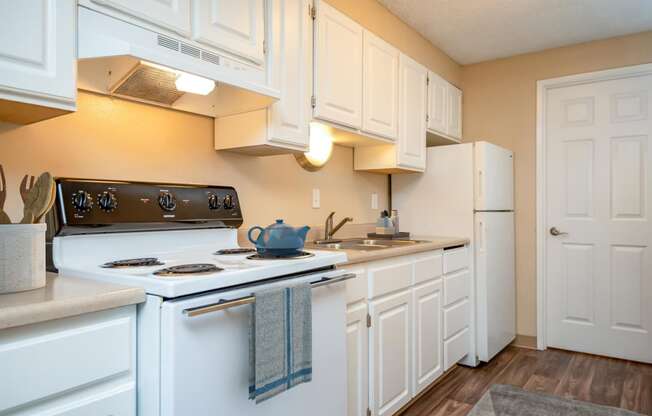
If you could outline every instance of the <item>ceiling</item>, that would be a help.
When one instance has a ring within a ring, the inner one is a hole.
[[[584,42],[652,30],[652,0],[378,0],[382,4],[460,64],[468,64]]]

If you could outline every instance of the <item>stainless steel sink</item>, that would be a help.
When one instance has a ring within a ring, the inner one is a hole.
[[[367,251],[380,250],[394,247],[407,246],[423,243],[426,241],[416,240],[395,240],[356,238],[350,239],[320,241],[312,242],[307,244],[309,247],[319,249],[318,248],[336,250],[356,250]]]

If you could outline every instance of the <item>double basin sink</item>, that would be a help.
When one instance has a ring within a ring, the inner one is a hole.
[[[420,240],[402,240],[380,239],[352,238],[351,239],[325,240],[307,243],[305,246],[316,249],[345,250],[351,250],[370,251],[407,246],[411,246],[427,242]]]

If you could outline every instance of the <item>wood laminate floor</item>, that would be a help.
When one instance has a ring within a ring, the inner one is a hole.
[[[475,368],[457,367],[404,411],[400,416],[421,416],[466,415],[493,383],[516,385],[530,391],[538,391],[559,396],[606,405],[625,408],[643,414],[652,415],[652,365],[645,364],[553,349],[540,351],[509,346],[489,363]]]

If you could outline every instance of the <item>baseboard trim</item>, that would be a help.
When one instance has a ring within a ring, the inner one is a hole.
[[[537,349],[537,338],[534,336],[523,335],[517,334],[514,340],[510,345],[517,347],[531,349]]]

